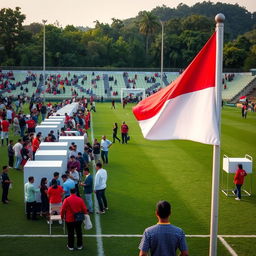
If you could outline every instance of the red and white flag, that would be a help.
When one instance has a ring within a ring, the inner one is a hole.
[[[215,75],[216,61],[216,33],[214,33],[202,49],[182,74],[168,86],[154,94],[143,100],[133,108],[133,112],[139,123],[144,137],[151,140],[190,140],[207,144],[218,145],[220,143],[216,105]]]

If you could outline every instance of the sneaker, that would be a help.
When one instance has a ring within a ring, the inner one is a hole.
[[[107,207],[105,208],[103,209],[105,210],[109,210],[109,208]]]
[[[241,199],[237,197],[237,198],[234,199],[236,200],[241,200]]]
[[[98,211],[97,214],[105,214],[105,211]]]
[[[59,224],[61,225],[62,224],[62,220],[59,220]]]
[[[82,250],[83,248],[83,246],[79,246],[81,247],[77,247],[77,250]]]
[[[72,248],[67,245],[68,250],[73,251],[75,249],[73,248]]]

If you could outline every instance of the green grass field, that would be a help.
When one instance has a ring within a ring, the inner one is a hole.
[[[179,226],[189,235],[209,235],[210,225],[212,146],[186,141],[148,141],[143,138],[138,125],[131,111],[132,105],[128,105],[124,111],[118,103],[116,110],[111,110],[111,103],[97,104],[97,111],[93,116],[93,125],[94,137],[99,139],[104,134],[112,141],[112,126],[115,121],[120,125],[123,120],[129,124],[131,140],[128,145],[116,143],[111,147],[109,155],[110,163],[104,167],[108,170],[108,181],[107,196],[110,210],[104,215],[100,217],[102,234],[127,235],[135,235],[142,234],[145,228],[156,223],[154,212],[156,202],[163,199],[170,201],[172,205],[172,213],[171,222],[175,225]],[[240,109],[224,107],[222,114],[222,134],[221,157],[225,154],[231,157],[243,157],[246,153],[255,158],[256,146],[256,113],[249,113],[246,120],[241,118]],[[242,201],[237,201],[232,197],[227,197],[220,191],[219,216],[219,235],[256,235],[256,219],[255,174],[251,176],[253,184],[253,197],[243,197]],[[11,170],[10,177],[15,181],[9,197],[12,201],[7,205],[0,204],[0,235],[9,234],[48,234],[48,226],[44,220],[29,223],[24,216],[23,189],[23,176],[21,171]],[[67,251],[65,247],[66,239],[53,237],[43,238],[9,238],[0,237],[0,255],[24,255],[28,254],[43,255],[69,255],[75,253]],[[102,237],[105,255],[111,256],[124,255],[130,256],[138,254],[139,237]],[[256,255],[256,238],[238,238],[224,238],[238,255]],[[209,238],[203,238],[187,237],[190,255],[204,256],[208,254]],[[97,245],[95,237],[84,237],[85,250],[81,252],[74,252],[78,255],[97,255]],[[7,164],[7,156],[6,147],[1,147],[0,151],[1,165]],[[218,245],[218,255],[231,255],[219,240]],[[62,234],[61,228],[57,226],[53,230],[53,234]],[[92,230],[83,232],[88,235],[96,235],[95,226]],[[250,177],[247,177],[245,187],[249,188]],[[232,177],[230,177],[230,184],[232,189]]]

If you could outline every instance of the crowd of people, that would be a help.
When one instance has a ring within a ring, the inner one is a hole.
[[[36,151],[38,150],[42,141],[53,142],[58,141],[58,136],[68,136],[64,131],[70,131],[84,136],[85,146],[83,151],[79,152],[75,143],[71,143],[71,145],[68,149],[68,154],[67,171],[62,174],[55,172],[50,182],[45,176],[41,178],[39,187],[34,186],[35,178],[31,175],[27,181],[24,188],[25,193],[26,211],[28,220],[37,220],[37,212],[40,211],[42,216],[49,222],[49,218],[52,206],[61,205],[60,213],[67,223],[68,231],[69,235],[76,231],[78,237],[77,248],[82,248],[80,227],[82,223],[73,225],[74,220],[68,216],[70,215],[70,210],[66,203],[65,198],[73,198],[68,200],[75,210],[77,204],[71,201],[78,202],[83,206],[82,211],[86,214],[91,214],[95,212],[93,205],[92,194],[95,192],[99,207],[98,214],[104,214],[108,208],[107,199],[105,194],[107,178],[107,171],[103,169],[102,162],[108,165],[108,153],[112,143],[104,134],[100,142],[95,138],[93,144],[88,143],[87,131],[90,127],[90,123],[91,119],[90,110],[96,111],[96,105],[92,98],[88,102],[85,97],[77,101],[79,104],[77,111],[71,115],[65,114],[64,126],[61,130],[60,134],[54,134],[53,130],[44,138],[41,133],[35,134],[35,128],[39,121],[47,117],[66,105],[77,100],[66,100],[57,104],[50,103],[46,104],[40,101],[36,102],[32,99],[29,104],[29,115],[26,115],[23,111],[20,104],[16,104],[11,98],[7,99],[2,99],[0,106],[3,105],[1,109],[1,125],[2,144],[4,145],[6,139],[8,158],[8,166],[3,166],[2,179],[3,190],[2,199],[3,204],[9,204],[8,191],[12,182],[9,178],[8,173],[9,168],[13,168],[17,170],[21,170],[29,159],[34,160]],[[128,126],[123,122],[121,129],[122,143],[127,144],[128,140]],[[8,141],[8,134],[11,127],[19,138],[16,143],[12,140]],[[68,245],[69,250],[74,250],[74,239],[69,236]],[[113,131],[113,139],[117,139],[118,125]],[[95,165],[96,173],[95,177],[91,174],[93,167],[92,160]],[[40,194],[41,203],[39,208],[36,198]],[[84,197],[86,204],[78,199],[82,196]],[[7,114],[8,109],[12,109],[12,115]]]

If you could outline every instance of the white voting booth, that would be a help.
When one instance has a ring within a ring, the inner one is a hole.
[[[59,133],[60,131],[63,126],[63,124],[61,122],[55,121],[50,122],[46,121],[42,121],[40,125],[57,125],[58,127]]]
[[[78,131],[64,131],[67,136],[73,136],[74,133],[74,136],[80,136],[80,132]]]
[[[65,119],[65,115],[52,115],[51,117],[50,115],[48,119],[59,119],[63,120],[64,123]]]
[[[41,150],[67,150],[68,148],[68,142],[41,142],[39,148]]]
[[[60,136],[59,138],[59,142],[68,142],[68,147],[70,146],[73,141],[77,146],[77,151],[83,153],[84,151],[84,136]]]
[[[36,151],[35,156],[35,160],[42,161],[55,161],[53,160],[63,161],[64,166],[67,166],[68,155],[68,151],[66,150],[42,150],[40,149]]]
[[[54,134],[57,138],[59,129],[57,125],[37,125],[36,128],[36,133],[41,132],[42,134],[43,138],[47,137],[51,130],[52,131],[53,129],[54,133]]]
[[[69,116],[76,112],[77,112],[79,104],[77,103],[72,103],[70,104],[69,104],[60,109],[56,112],[56,115],[65,115],[66,112]]]
[[[35,188],[37,188],[40,186],[41,178],[45,177],[50,181],[53,177],[53,173],[55,172],[59,172],[60,176],[65,173],[66,169],[66,165],[61,161],[40,161],[34,160],[36,161],[27,161],[27,162],[24,167],[24,184],[28,182],[28,178],[29,176],[33,176],[35,180],[34,183]],[[36,196],[36,200],[37,202],[41,202],[40,195],[40,191]]]
[[[244,188],[244,185],[242,188],[242,192],[244,192],[243,196],[251,196],[252,186],[252,171],[253,161],[252,157],[246,154],[244,158],[231,158],[226,155],[223,156],[223,165],[222,180],[222,184],[223,188],[221,190],[226,196],[235,195],[232,193],[235,185],[232,181],[232,188],[229,188],[230,176],[231,174],[233,178],[235,173],[238,168],[238,164],[242,164],[243,168],[247,173],[247,175],[245,179],[245,184],[247,183],[248,184],[249,182],[249,191]],[[225,177],[223,176],[226,176],[226,181],[224,181]]]
[[[48,122],[52,123],[50,122],[60,122],[62,126],[61,125],[61,129],[64,125],[64,123],[65,119],[56,118],[52,118],[50,119],[51,118],[45,119],[44,119],[43,123],[44,122],[50,123]]]

